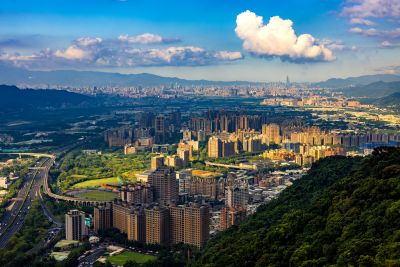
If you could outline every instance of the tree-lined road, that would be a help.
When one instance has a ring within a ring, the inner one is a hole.
[[[19,191],[10,208],[5,211],[4,215],[1,220],[0,239],[0,248],[4,248],[7,244],[10,239],[14,234],[20,230],[24,223],[27,214],[32,205],[32,203],[35,199],[35,198],[39,197],[40,189],[45,179],[47,178],[48,172],[50,168],[54,162],[52,158],[45,157],[47,158],[39,158],[36,164],[36,168],[31,169],[26,178],[20,178],[24,180]]]

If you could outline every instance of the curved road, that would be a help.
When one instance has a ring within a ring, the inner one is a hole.
[[[31,169],[27,176],[20,179],[24,179],[20,189],[17,194],[12,205],[5,212],[0,221],[0,248],[4,248],[12,236],[21,229],[24,223],[26,215],[31,207],[33,201],[38,197],[40,198],[43,211],[47,218],[61,228],[61,223],[57,222],[53,215],[48,210],[42,201],[41,188],[43,185],[43,192],[52,198],[59,200],[72,202],[84,205],[96,205],[109,202],[110,201],[93,201],[55,194],[50,189],[48,181],[48,173],[52,165],[54,164],[56,156],[52,154],[34,153],[0,153],[1,154],[8,154],[32,156],[39,158],[35,167]]]

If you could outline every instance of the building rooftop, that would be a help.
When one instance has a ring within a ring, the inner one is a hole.
[[[222,176],[222,174],[220,173],[207,171],[201,170],[192,170],[192,176],[194,176],[204,178],[209,178]]]

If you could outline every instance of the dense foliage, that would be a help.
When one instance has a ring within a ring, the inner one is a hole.
[[[285,191],[275,200],[259,209],[257,213],[238,227],[234,227],[212,239],[193,264],[193,266],[400,266],[400,148],[380,148],[375,150],[372,157],[366,159],[338,157],[327,158],[315,163],[309,173]]]
[[[47,230],[50,226],[50,223],[45,216],[42,211],[39,201],[33,202],[32,207],[26,217],[23,228],[16,234],[11,238],[6,248],[0,250],[0,266],[6,267],[23,266],[29,263],[33,260],[34,256],[28,253],[27,252],[33,248],[46,236]]]
[[[0,85],[0,110],[30,109],[44,108],[49,107],[81,106],[83,105],[86,106],[88,102],[94,101],[91,97],[66,91],[58,90],[34,90],[30,89],[22,90],[14,86]]]

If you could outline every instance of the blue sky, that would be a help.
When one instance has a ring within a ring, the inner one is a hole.
[[[175,76],[192,79],[271,81],[284,80],[287,74],[295,81],[317,81],[332,77],[344,77],[376,73],[397,73],[400,69],[400,0],[288,0],[284,1],[262,0],[157,0],[85,0],[53,1],[3,0],[0,6],[0,61],[25,68],[46,70],[59,69],[94,70],[128,73],[148,72],[166,76]]]

